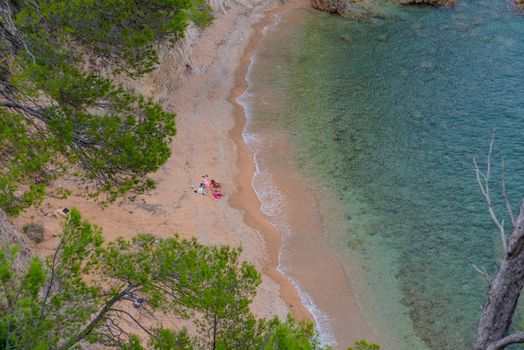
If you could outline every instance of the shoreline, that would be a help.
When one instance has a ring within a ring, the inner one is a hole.
[[[236,74],[236,87],[232,89],[229,101],[234,105],[237,122],[229,134],[235,141],[239,150],[239,167],[241,171],[236,180],[240,189],[230,200],[230,205],[244,211],[245,222],[249,225],[260,229],[270,253],[269,259],[264,267],[264,272],[279,282],[283,289],[281,295],[286,302],[295,299],[297,294],[302,306],[313,320],[320,333],[321,341],[334,346],[338,349],[344,349],[362,338],[385,345],[383,340],[376,333],[378,329],[363,313],[353,285],[354,279],[362,281],[362,277],[357,272],[357,267],[349,271],[343,266],[341,258],[328,239],[324,214],[326,201],[319,197],[319,188],[309,181],[304,181],[302,174],[295,166],[290,152],[281,152],[294,148],[290,138],[285,130],[272,129],[274,133],[270,135],[272,145],[262,152],[269,156],[264,160],[258,160],[265,156],[250,148],[244,134],[249,119],[245,105],[240,101],[251,86],[247,78],[254,63],[259,45],[264,37],[265,29],[280,22],[278,15],[287,16],[284,26],[293,28],[300,21],[301,15],[296,13],[289,14],[289,9],[313,11],[308,2],[297,1],[293,5],[270,12],[259,25],[243,55],[241,65]],[[283,195],[286,204],[285,213],[280,215],[265,214],[261,206],[266,203],[257,191],[256,180],[260,171],[270,173],[278,194]],[[256,139],[265,136],[256,133]],[[259,169],[261,161],[267,164]],[[273,22],[268,21],[268,17],[273,17]],[[336,204],[328,209],[336,209]],[[263,56],[272,56],[266,52]],[[251,191],[245,191],[251,185]],[[284,32],[290,28],[283,28]]]
[[[281,234],[270,222],[268,217],[261,210],[261,203],[253,186],[253,176],[255,175],[256,167],[254,156],[243,138],[243,132],[247,122],[243,107],[237,101],[248,88],[246,78],[258,45],[264,36],[264,29],[276,22],[278,16],[289,10],[307,7],[310,2],[306,0],[295,0],[266,12],[263,19],[253,27],[254,31],[240,59],[238,67],[235,72],[234,85],[230,92],[228,100],[234,108],[235,126],[229,131],[229,136],[237,146],[237,163],[239,171],[235,181],[238,185],[237,191],[232,194],[228,201],[229,206],[244,212],[244,222],[250,226],[259,229],[262,234],[268,253],[262,270],[280,285],[280,296],[287,304],[292,315],[299,320],[309,320],[313,321],[313,317],[309,311],[303,304],[298,291],[287,276],[283,272],[279,271],[281,247]]]
[[[103,228],[107,242],[120,237],[128,239],[141,232],[153,233],[161,237],[170,237],[177,234],[184,238],[197,237],[203,244],[224,244],[243,247],[241,258],[254,264],[263,276],[252,306],[253,312],[259,317],[271,318],[278,315],[283,320],[289,312],[298,320],[314,320],[313,315],[303,303],[300,293],[306,292],[322,310],[342,328],[343,337],[338,340],[340,345],[349,346],[349,341],[365,338],[371,341],[377,338],[368,330],[360,331],[368,324],[338,305],[345,305],[350,298],[355,304],[355,296],[347,291],[347,276],[339,274],[330,275],[331,280],[339,278],[344,287],[331,284],[343,300],[339,300],[331,295],[319,297],[311,294],[311,282],[323,281],[325,273],[334,267],[340,271],[340,262],[334,261],[335,253],[331,250],[316,250],[312,253],[316,259],[330,261],[326,266],[322,260],[315,271],[305,268],[302,275],[288,269],[288,264],[280,265],[283,234],[263,211],[253,181],[256,166],[254,156],[242,135],[247,121],[243,108],[237,101],[248,86],[246,78],[253,57],[264,36],[264,30],[287,11],[302,9],[312,10],[308,0],[291,0],[284,4],[279,1],[254,0],[247,5],[235,4],[227,8],[227,13],[218,12],[212,24],[201,32],[189,32],[184,43],[162,54],[161,63],[156,71],[140,80],[124,82],[127,87],[139,93],[151,96],[168,110],[176,112],[177,133],[171,145],[172,157],[151,177],[157,181],[156,189],[131,201],[124,199],[104,207],[91,198],[87,198],[74,182],[66,179],[58,181],[47,192],[62,188],[71,189],[71,194],[65,198],[49,196],[40,207],[27,210],[13,221],[19,231],[25,223],[37,221],[45,225],[45,242],[32,246],[39,255],[48,255],[59,242],[54,234],[60,232],[60,221],[47,215],[60,207],[78,208],[84,218]],[[193,194],[193,188],[204,173],[222,182],[226,198],[218,200]],[[320,212],[318,206],[311,206],[308,213],[315,217],[315,227],[320,227]],[[299,239],[305,240],[322,238],[322,231],[318,230]],[[303,215],[294,210],[288,213],[290,217]],[[352,308],[351,312],[361,315],[359,308]],[[347,328],[349,318],[357,324]],[[331,305],[331,313],[321,308]],[[336,312],[340,309],[338,318],[332,317]],[[298,201],[290,196],[290,202]],[[185,70],[186,63],[192,68]]]

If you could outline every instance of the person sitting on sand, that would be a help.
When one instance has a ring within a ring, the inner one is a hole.
[[[205,195],[206,186],[206,182],[208,177],[207,175],[203,175],[199,186],[197,192],[197,193],[201,195]]]
[[[211,186],[213,180],[209,179],[208,175],[205,175],[205,178],[203,182],[205,186],[205,189],[208,190],[212,187]]]
[[[219,199],[223,196],[222,192],[222,189],[220,183],[216,182],[215,180],[211,180],[211,189],[213,198],[218,199]]]

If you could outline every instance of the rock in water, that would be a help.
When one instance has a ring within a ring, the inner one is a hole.
[[[356,19],[363,19],[372,17],[385,18],[384,15],[370,13],[368,8],[366,12],[366,6],[361,0],[311,0],[312,7],[318,10],[340,15],[344,17],[350,17]],[[449,6],[454,4],[457,0],[396,0],[397,3],[401,5],[422,5],[445,6]],[[524,0],[515,0],[519,6],[519,7],[524,8]]]
[[[449,6],[454,4],[456,0],[397,0],[398,3],[402,5],[424,5],[443,6]]]
[[[344,37],[343,35],[342,40],[349,44],[351,44],[353,42],[353,38],[351,36],[347,35],[345,36]]]
[[[336,13],[337,11],[337,3],[341,1],[333,0],[312,0],[311,3],[312,7],[318,10],[332,13]]]
[[[318,10],[341,15],[345,17],[350,17],[352,14],[350,2],[352,1],[344,0],[311,0],[312,7]]]

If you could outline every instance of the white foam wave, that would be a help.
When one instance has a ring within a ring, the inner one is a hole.
[[[272,224],[281,234],[283,243],[279,253],[277,270],[288,278],[296,289],[303,304],[313,316],[320,343],[328,345],[336,345],[335,337],[332,330],[331,321],[328,316],[321,311],[317,306],[310,295],[305,291],[298,280],[287,273],[285,267],[281,264],[285,243],[285,239],[294,233],[285,222],[277,223],[279,215],[286,206],[286,202],[285,197],[273,181],[270,173],[266,171],[261,170],[257,156],[258,152],[257,147],[262,141],[258,134],[249,131],[253,116],[253,111],[250,102],[254,95],[250,91],[253,85],[251,80],[253,67],[256,62],[256,58],[257,52],[255,52],[251,59],[245,79],[248,87],[244,93],[237,98],[236,102],[243,107],[246,123],[242,134],[244,141],[248,146],[254,157],[255,169],[251,184],[261,204],[260,210],[269,217],[271,218]],[[283,16],[279,16],[274,23],[264,27],[263,34],[267,34],[271,30],[280,24]]]
[[[322,344],[336,346],[337,344],[335,336],[332,329],[331,319],[317,307],[313,299],[304,289],[297,278],[294,278],[291,274],[287,272],[285,266],[281,263],[285,245],[285,240],[283,240],[282,248],[279,253],[277,270],[288,278],[297,291],[302,303],[311,314],[313,317],[319,340]],[[288,237],[294,233],[284,221],[279,223],[272,223],[281,233],[283,237]]]
[[[282,19],[282,15],[279,15],[274,22],[275,23],[270,24],[265,26],[262,31],[263,35],[266,35],[269,31],[274,29],[275,28],[281,23]]]
[[[320,311],[309,294],[304,290],[298,280],[285,273],[280,264],[277,269],[281,273],[287,276],[297,291],[301,300],[302,304],[306,307],[313,317],[318,335],[318,338],[321,344],[327,345],[336,346],[337,344],[334,334],[332,331],[331,320],[327,315]]]
[[[336,340],[332,328],[331,319],[317,307],[313,299],[305,290],[298,279],[292,276],[282,263],[282,255],[285,251],[285,243],[287,238],[293,235],[293,232],[287,224],[279,216],[286,207],[286,202],[285,197],[273,181],[269,172],[257,170],[253,178],[252,182],[254,190],[261,203],[261,211],[269,217],[272,225],[280,232],[282,239],[282,246],[279,252],[277,270],[288,278],[298,293],[302,303],[313,317],[319,340],[322,344],[336,346]],[[258,170],[258,165],[255,158],[255,162]]]
[[[254,177],[253,183],[255,188],[257,189],[257,194],[262,204],[261,209],[263,213],[271,217],[281,214],[286,205],[286,201],[284,196],[273,183],[271,174],[267,171],[259,171]]]
[[[279,252],[277,270],[289,279],[297,291],[301,302],[311,314],[313,318],[320,343],[328,345],[336,345],[335,337],[333,333],[330,318],[319,309],[311,297],[304,289],[298,280],[289,274],[281,262],[285,244],[285,238],[293,234],[290,228],[283,222],[277,223],[278,215],[281,214],[287,205],[285,196],[278,188],[275,184],[272,179],[271,173],[260,168],[260,163],[257,158],[257,147],[262,141],[258,134],[249,131],[248,128],[252,115],[248,100],[249,94],[245,93],[238,99],[238,103],[243,107],[247,122],[242,134],[245,142],[253,154],[255,166],[255,172],[251,180],[251,184],[261,204],[260,210],[270,218],[272,224],[280,233],[283,239],[282,247]]]

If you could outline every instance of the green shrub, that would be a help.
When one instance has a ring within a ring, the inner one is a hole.
[[[45,232],[43,225],[40,223],[30,223],[23,226],[23,231],[27,236],[30,239],[37,244],[42,242],[44,239],[44,230]]]

